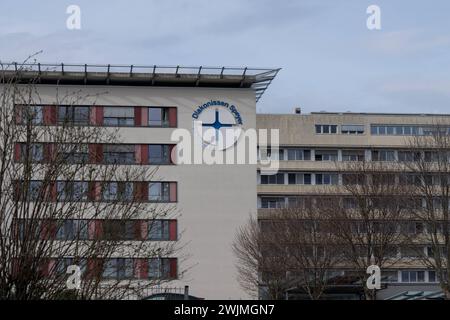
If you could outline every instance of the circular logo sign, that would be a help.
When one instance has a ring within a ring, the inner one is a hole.
[[[242,130],[242,118],[238,110],[235,106],[223,101],[216,101],[212,100],[202,105],[197,107],[192,116],[194,123],[195,134],[200,135],[204,145],[208,145],[212,146],[217,150],[224,150],[234,145],[238,140]]]

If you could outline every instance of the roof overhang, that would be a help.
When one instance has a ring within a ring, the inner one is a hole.
[[[279,71],[280,69],[243,68],[221,67],[202,67],[163,66],[115,65],[60,64],[23,63],[1,63],[0,82],[6,82],[16,78],[18,83],[27,83],[34,82],[40,84],[69,85],[109,85],[132,86],[194,87],[233,88],[252,88],[255,92],[257,103]]]

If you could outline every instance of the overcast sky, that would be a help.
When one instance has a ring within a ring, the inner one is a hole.
[[[270,0],[139,0],[103,1],[65,0],[45,1],[1,0],[0,5],[0,60],[5,61],[21,61],[32,53],[43,50],[39,57],[40,62],[90,63],[113,64],[236,66],[283,68],[258,104],[258,112],[284,113],[292,111],[294,107],[302,107],[304,112],[322,111],[450,113],[450,0],[421,1],[403,0]],[[66,29],[66,7],[73,3],[81,7],[81,30]],[[375,4],[381,8],[381,30],[367,30],[367,6]]]

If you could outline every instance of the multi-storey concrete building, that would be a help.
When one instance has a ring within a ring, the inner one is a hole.
[[[310,114],[257,114],[257,129],[280,129],[280,147],[278,155],[270,155],[275,159],[279,159],[279,172],[275,175],[258,175],[258,214],[260,218],[267,218],[273,209],[289,207],[291,200],[295,207],[296,197],[323,195],[334,185],[342,185],[342,174],[335,164],[353,161],[372,161],[393,162],[404,160],[410,137],[420,135],[427,135],[437,124],[450,126],[450,117],[446,115],[415,114],[350,113],[315,112]],[[385,282],[389,284],[387,289],[381,291],[378,297],[385,298],[402,291],[415,290],[438,290],[436,272],[417,262],[412,265],[395,267],[383,271],[382,275]],[[423,231],[424,227],[418,224],[413,227]],[[429,250],[425,244],[423,246],[424,255]],[[406,254],[399,251],[398,255]]]
[[[193,134],[193,122],[202,113],[207,115],[203,119],[218,131],[221,126],[238,125],[241,129],[256,128],[256,102],[276,74],[278,70],[263,70],[219,68],[166,68],[162,67],[59,65],[50,70],[44,65],[33,65],[21,71],[19,81],[25,83],[33,79],[38,79],[35,86],[37,94],[35,102],[36,123],[55,127],[69,116],[77,125],[96,126],[106,126],[118,129],[121,144],[109,145],[90,144],[86,152],[86,162],[104,165],[118,160],[121,165],[144,166],[151,170],[158,166],[157,180],[142,185],[146,201],[153,202],[175,204],[177,215],[165,225],[160,228],[165,236],[157,240],[174,241],[179,240],[184,248],[180,253],[183,257],[167,257],[168,276],[173,280],[168,287],[182,287],[189,285],[191,294],[209,299],[246,298],[246,294],[240,289],[236,279],[236,269],[231,247],[237,228],[244,224],[250,214],[256,214],[256,164],[236,165],[177,164],[172,156],[175,143],[171,135],[178,129],[184,129]],[[81,98],[76,104],[58,105],[58,97],[67,96],[76,91]],[[37,154],[45,153],[47,149],[36,146]],[[16,160],[20,160],[20,141],[18,141]],[[13,70],[4,72],[6,78],[16,74]],[[150,272],[150,267],[146,263],[144,276]],[[100,201],[95,193],[87,198]],[[142,279],[142,272],[130,272]],[[95,221],[99,226],[103,221]],[[115,192],[121,192],[117,186]]]

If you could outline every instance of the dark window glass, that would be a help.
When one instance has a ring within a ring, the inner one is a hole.
[[[149,163],[154,164],[168,164],[170,163],[170,159],[169,146],[167,145],[149,145]]]
[[[84,106],[58,106],[58,122],[61,123],[71,124],[84,125],[88,125],[90,121],[90,107]]]

